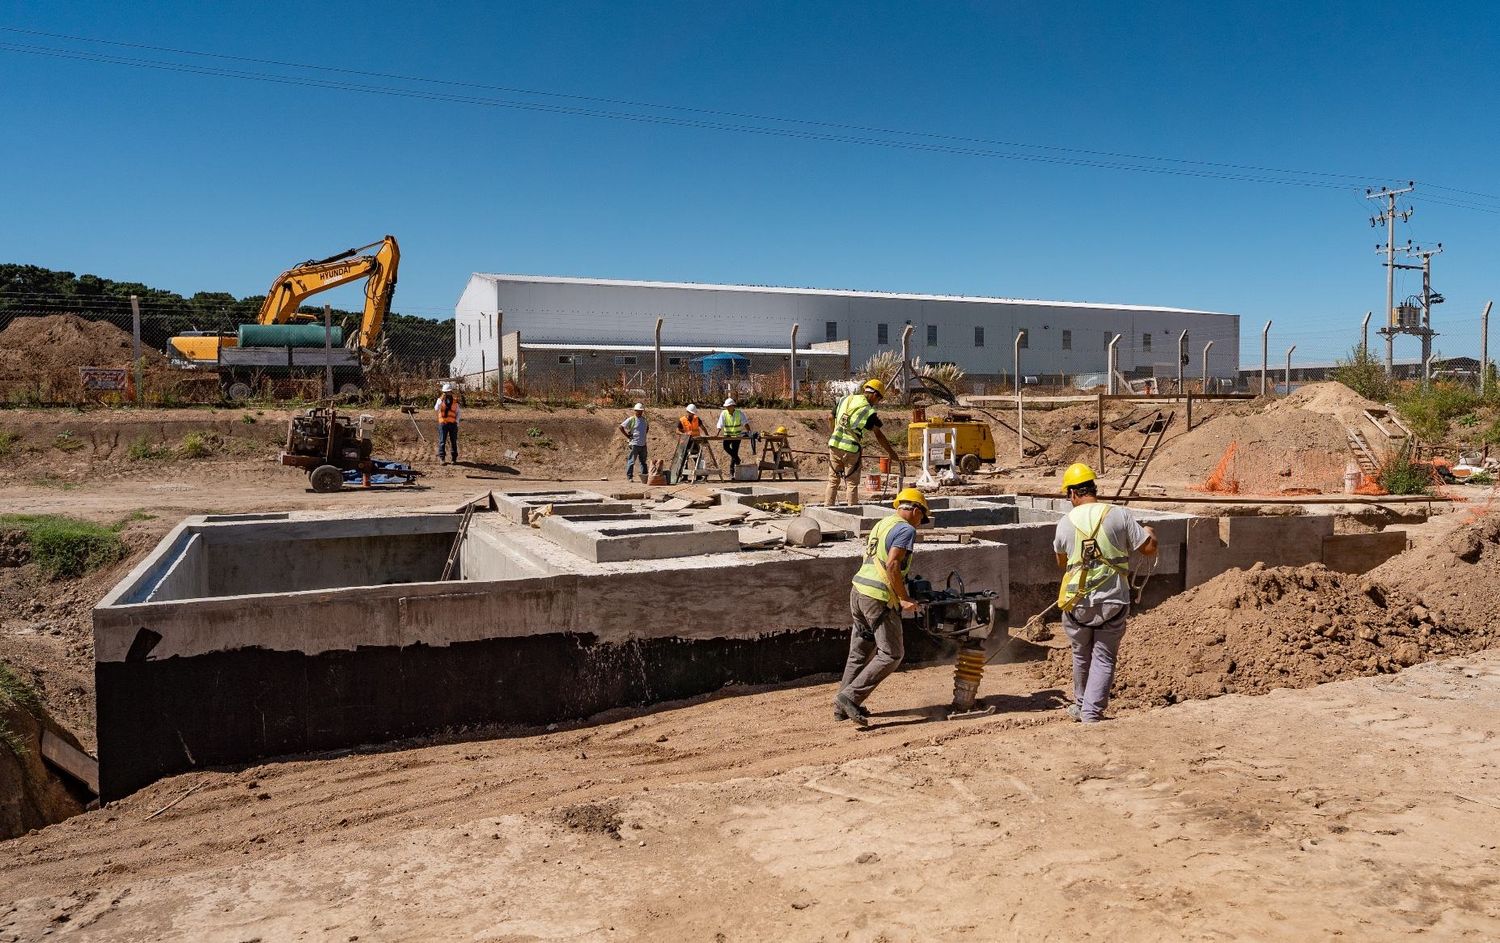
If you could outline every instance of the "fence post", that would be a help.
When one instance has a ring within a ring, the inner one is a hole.
[[[495,319],[496,351],[497,379],[496,391],[497,395],[497,405],[503,408],[504,400],[504,385],[503,326],[503,311],[497,308]]]
[[[1105,471],[1104,421],[1104,394],[1097,394],[1097,422],[1096,426],[1097,432],[1097,445],[1098,453],[1096,475],[1103,475]]]
[[[333,367],[331,361],[331,305],[326,303],[323,307],[323,319],[325,331],[325,343],[324,347],[325,357],[325,385],[327,398],[332,399],[334,395]]]
[[[1372,311],[1367,311],[1362,321],[1361,360],[1368,359],[1368,326],[1372,315]]]
[[[1016,379],[1017,437],[1018,450],[1017,455],[1017,463],[1018,469],[1024,462],[1023,400],[1022,394],[1023,388],[1021,364],[1021,341],[1026,335],[1025,330],[1019,330],[1014,341],[1014,364]]]
[[[1291,392],[1290,384],[1291,362],[1292,354],[1297,345],[1294,344],[1289,347],[1286,354],[1286,363],[1285,380],[1286,392],[1289,396]]]
[[[134,395],[133,400],[136,405],[140,405],[141,401],[143,378],[141,344],[141,316],[138,296],[131,294],[130,299],[133,318],[133,347]]]
[[[659,317],[656,319],[655,332],[654,371],[654,405],[661,405],[662,397],[662,379],[661,375],[662,367],[661,342],[661,334],[665,318]]]
[[[1188,334],[1188,330],[1183,330],[1179,337],[1178,345],[1177,388],[1177,394],[1180,396],[1186,392],[1184,382],[1184,373],[1187,356],[1186,353],[1186,342]]]
[[[1485,394],[1487,384],[1488,368],[1489,363],[1487,354],[1488,336],[1488,321],[1493,301],[1486,302],[1481,319],[1481,347],[1480,380],[1479,391],[1482,398]]]
[[[1263,330],[1262,337],[1262,366],[1261,375],[1260,396],[1265,397],[1267,388],[1268,348],[1268,337],[1269,331],[1272,325],[1272,321],[1268,320]]]
[[[797,380],[796,346],[799,325],[794,323],[791,328],[790,337],[789,382],[791,405],[796,406],[798,385]]]
[[[1208,358],[1209,352],[1215,342],[1212,339],[1205,344],[1203,351],[1202,380],[1201,393],[1205,394],[1209,393],[1208,385],[1209,375],[1209,363]]]
[[[1115,334],[1109,343],[1107,357],[1107,378],[1106,389],[1109,395],[1115,395],[1117,391],[1116,381],[1117,363],[1117,354],[1116,345],[1123,335]]]

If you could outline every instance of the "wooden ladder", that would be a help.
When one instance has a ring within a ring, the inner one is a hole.
[[[1362,433],[1354,429],[1345,429],[1349,446],[1363,475],[1368,479],[1372,479],[1379,473],[1379,462]]]
[[[465,506],[461,521],[441,575],[440,581],[449,581],[459,557],[462,544],[464,540],[474,512],[473,503]]]
[[[1116,499],[1133,496],[1144,478],[1149,465],[1176,413],[1158,411],[1151,419],[1144,433],[1144,438],[1122,480],[1114,496]]]

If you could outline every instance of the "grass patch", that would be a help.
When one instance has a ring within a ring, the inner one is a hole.
[[[85,447],[85,443],[70,431],[65,430],[57,434],[53,443],[53,447],[58,450],[68,453],[77,451]]]
[[[11,430],[4,430],[0,432],[0,457],[4,457],[9,456],[21,438],[21,433]]]
[[[69,480],[50,472],[47,472],[33,476],[29,479],[32,484],[42,487],[55,488],[66,491],[75,490],[79,487],[78,483]]]
[[[34,714],[41,710],[41,698],[33,685],[6,663],[0,661],[0,706],[5,708],[18,707]],[[0,741],[18,756],[24,756],[27,751],[19,736],[0,718]]]
[[[162,459],[168,457],[169,451],[166,447],[151,443],[143,434],[127,446],[127,457],[133,461],[149,461]]]
[[[252,425],[256,423],[257,421],[256,417],[248,413],[244,413],[241,418],[242,424]]]
[[[131,512],[118,522],[114,529],[119,530],[129,523],[136,522],[156,520],[158,516],[141,510],[136,510]]]
[[[192,459],[204,458],[218,450],[218,443],[215,436],[207,435],[201,432],[195,431],[186,434],[179,445],[177,451],[183,458]]]
[[[1392,495],[1410,495],[1430,493],[1432,482],[1432,473],[1430,467],[1415,463],[1412,458],[1410,443],[1404,445],[1382,465],[1377,476],[1380,486]]]
[[[123,523],[110,527],[60,515],[36,515],[2,514],[0,518],[0,528],[19,530],[26,536],[31,550],[31,559],[43,573],[53,579],[80,576],[94,569],[111,564],[125,557],[127,549],[118,532],[123,527]]]

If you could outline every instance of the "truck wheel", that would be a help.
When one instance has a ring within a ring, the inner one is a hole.
[[[363,388],[359,385],[351,382],[347,382],[338,387],[338,395],[351,399],[358,397],[363,394]]]
[[[314,491],[322,493],[330,493],[340,491],[343,484],[343,474],[337,467],[330,465],[321,465],[314,469],[309,475],[311,485]]]
[[[965,474],[973,474],[979,470],[981,463],[979,456],[973,453],[969,453],[961,456],[959,460],[959,469]]]
[[[241,381],[237,381],[229,384],[225,389],[225,393],[228,399],[235,401],[243,401],[251,398],[253,391],[249,384]]]

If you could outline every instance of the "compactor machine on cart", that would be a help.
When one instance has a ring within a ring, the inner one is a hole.
[[[404,484],[411,484],[423,473],[404,465],[377,460],[372,457],[373,441],[366,433],[367,424],[339,414],[333,407],[315,407],[290,421],[285,446],[280,456],[281,464],[301,468],[307,472],[313,490],[319,492],[337,492],[343,487],[346,471],[356,471],[361,475],[364,486],[370,487],[373,476],[402,480]]]

